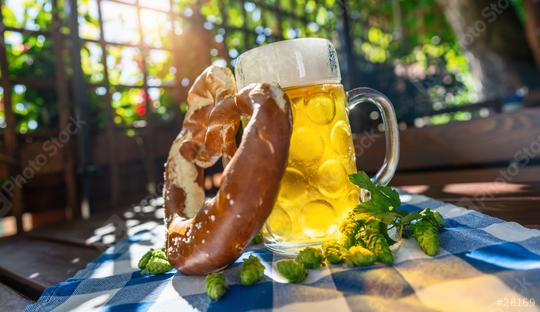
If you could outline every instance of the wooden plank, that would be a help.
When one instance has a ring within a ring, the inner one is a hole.
[[[5,311],[23,311],[26,306],[33,303],[33,301],[15,291],[4,284],[0,283],[0,301],[2,304],[2,309]]]
[[[25,233],[25,236],[37,239],[46,239],[52,241],[77,245],[85,247],[93,247],[102,250],[119,239],[125,236],[127,225],[122,213],[114,214],[109,211],[106,213],[100,213],[87,220],[79,220],[72,222],[66,222],[61,224],[57,224],[41,228]]]
[[[112,135],[112,140],[116,149],[122,151],[122,153],[117,153],[116,157],[116,161],[118,165],[125,163],[144,159],[145,147],[140,137],[127,137],[122,130],[115,129]],[[180,125],[155,125],[156,135],[154,145],[157,158],[166,156],[172,142],[180,130]],[[93,137],[94,152],[93,157],[97,165],[106,165],[111,164],[108,154],[109,152],[108,146],[109,134],[100,132]],[[147,137],[146,129],[138,129],[136,134],[141,134],[141,137]]]
[[[398,172],[390,184],[395,186],[406,185],[435,185],[443,183],[451,183],[490,182],[503,180],[507,182],[518,183],[522,182],[526,183],[538,181],[540,176],[540,166],[527,166],[516,170],[510,167],[489,168],[471,169],[443,170],[439,170],[416,172]]]
[[[112,97],[110,88],[109,71],[107,61],[107,49],[104,32],[102,6],[102,0],[97,0],[97,5],[98,21],[100,32],[99,42],[102,52],[101,62],[103,66],[104,82],[106,84],[107,92],[105,99],[105,109],[107,117],[106,134],[107,132],[107,142],[108,146],[105,150],[108,152],[107,157],[110,167],[110,184],[111,186],[110,207],[116,207],[119,199],[120,178],[119,177],[119,167],[117,159],[117,154],[125,154],[123,153],[117,153],[116,144],[114,137],[114,111],[112,107]],[[98,150],[100,148],[95,147],[94,150]]]
[[[12,102],[12,84],[10,78],[5,39],[2,35],[0,47],[0,59],[1,85],[3,89],[3,103],[7,103],[7,105],[3,105],[6,127],[3,131],[4,143],[6,147],[7,155],[12,159],[19,159],[19,150],[16,127],[16,118],[11,104]],[[11,201],[11,210],[16,219],[17,231],[23,231],[22,216],[23,211],[22,196],[22,189],[15,183],[10,195],[8,194]],[[15,166],[9,166],[9,175],[12,177],[16,177],[19,173],[19,168]],[[0,27],[4,28],[3,9],[4,1],[0,1]],[[1,204],[5,205],[8,204],[4,202]]]
[[[521,109],[515,112],[499,114],[487,118],[438,126],[431,126],[423,128],[409,129],[400,132],[401,154],[398,170],[409,169],[435,169],[441,167],[454,167],[489,164],[507,162],[513,159],[520,160],[526,155],[531,159],[540,159],[540,108],[533,109]],[[374,171],[378,169],[384,157],[384,139],[381,133],[355,135],[354,139],[357,157],[357,166],[363,170]]]
[[[514,221],[526,226],[529,225],[534,226],[540,224],[540,214],[538,214],[538,207],[540,207],[540,182],[522,183],[463,183],[431,185],[410,185],[401,187],[406,191],[417,194],[421,194],[460,206],[479,211],[483,213],[509,221]]]
[[[89,262],[100,254],[99,250],[95,249],[34,239],[20,236],[1,238],[0,241],[0,278],[11,287],[34,299],[47,287],[64,280],[72,276]]]
[[[139,48],[142,57],[141,60],[141,68],[143,76],[143,84],[142,88],[145,93],[144,102],[145,100],[146,113],[144,117],[146,122],[146,128],[145,135],[142,139],[142,145],[145,151],[142,156],[145,165],[146,177],[146,183],[147,189],[150,193],[155,194],[157,187],[157,179],[154,167],[154,163],[157,156],[155,146],[156,135],[155,126],[155,120],[153,117],[153,106],[148,91],[149,88],[148,83],[148,65],[146,60],[149,55],[149,48],[143,40]],[[138,0],[135,4],[137,15],[137,28],[140,38],[144,37],[142,17],[142,8]]]
[[[61,32],[61,22],[59,14],[61,8],[57,0],[52,1],[53,9],[53,15],[52,32],[54,55],[56,91],[58,100],[59,122],[60,133],[69,134],[71,138],[65,144],[61,152],[63,160],[63,174],[65,182],[65,187],[66,209],[68,213],[68,218],[79,218],[81,215],[81,207],[78,200],[77,181],[75,162],[77,155],[75,152],[72,136],[79,130],[78,126],[73,132],[70,128],[72,123],[70,119],[71,114],[69,104],[69,96],[65,63],[66,54],[65,56],[64,37]]]
[[[467,199],[463,198],[458,200],[441,198],[441,200],[471,209],[479,211],[485,214],[499,218],[504,220],[517,222],[525,226],[532,225],[540,225],[540,214],[538,214],[538,207],[540,207],[540,197],[534,197],[532,198],[498,198],[481,200]]]
[[[540,197],[540,182],[522,183],[505,183],[483,182],[477,183],[456,183],[424,185],[412,185],[400,186],[400,188],[406,191],[435,198],[443,198],[446,200],[454,200],[462,198],[476,198],[480,200],[497,198],[502,199],[507,198],[511,198],[515,199]]]
[[[145,199],[151,203],[141,200],[139,204],[130,208],[105,211],[94,215],[89,220],[79,220],[72,222],[66,222],[33,230],[24,234],[27,236],[38,239],[43,239],[72,244],[80,246],[93,247],[103,250],[107,247],[121,239],[131,230],[147,222],[152,222],[155,224],[163,224],[163,218],[161,210],[163,208],[148,198]]]

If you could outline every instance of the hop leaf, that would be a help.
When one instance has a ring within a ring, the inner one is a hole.
[[[349,176],[350,181],[354,184],[370,192],[371,200],[367,202],[360,204],[359,207],[367,211],[378,212],[388,212],[397,209],[401,204],[400,198],[398,193],[390,187],[386,186],[379,186],[372,182],[368,175],[362,171]]]
[[[433,256],[438,255],[439,247],[439,230],[437,226],[433,224],[430,220],[422,218],[412,225],[413,233],[414,236],[419,245],[426,255]]]
[[[263,237],[261,232],[260,232],[258,233],[257,233],[255,237],[252,239],[251,243],[252,245],[256,245],[262,243],[263,241]]]
[[[352,266],[365,266],[373,264],[376,260],[376,256],[371,251],[366,248],[359,246],[352,246],[348,251],[345,256],[345,261],[347,265]]]
[[[329,241],[323,243],[322,248],[325,259],[330,263],[335,264],[342,262],[344,253],[346,253],[347,250],[337,242],[335,241]]]
[[[307,274],[304,264],[295,260],[288,259],[284,259],[277,262],[276,267],[280,274],[284,277],[290,282],[296,283],[301,282],[306,278]]]
[[[243,262],[240,272],[240,276],[241,284],[245,286],[250,286],[256,283],[263,278],[264,274],[264,267],[260,261],[258,257],[252,255]]]
[[[307,247],[300,251],[296,258],[297,261],[303,263],[306,269],[315,269],[321,267],[322,262],[324,258],[324,257],[321,250],[317,248]]]
[[[210,299],[215,300],[219,300],[226,292],[228,288],[226,284],[225,277],[222,273],[211,273],[206,276],[205,281],[205,287],[207,295]]]

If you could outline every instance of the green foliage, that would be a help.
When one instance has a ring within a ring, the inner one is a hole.
[[[286,279],[290,282],[294,283],[298,283],[304,281],[308,273],[303,263],[290,259],[282,259],[284,260],[279,260],[276,264],[277,269],[280,274]]]
[[[23,85],[14,85],[12,95],[13,111],[14,111],[17,123],[17,132],[24,133],[40,128],[52,128],[56,126],[58,122],[57,99],[56,93],[52,90],[48,88],[36,87],[30,89]]]
[[[315,269],[321,267],[322,263],[323,263],[324,257],[322,252],[321,249],[317,248],[310,247],[306,247],[297,254],[296,260],[304,264],[305,268],[310,269]]]
[[[436,0],[414,1],[381,1],[369,0],[360,2],[354,1],[348,2],[351,18],[352,34],[355,50],[359,56],[357,60],[359,73],[353,78],[353,85],[366,85],[373,87],[386,94],[396,105],[396,113],[399,120],[411,125],[421,126],[425,124],[450,122],[465,117],[450,113],[446,118],[418,120],[416,118],[432,111],[475,102],[474,84],[469,67],[455,36]],[[370,121],[363,121],[358,127],[368,128]]]
[[[257,233],[255,237],[252,239],[251,244],[255,245],[258,244],[262,243],[263,241],[263,237],[261,232],[260,232],[258,233]]]
[[[21,28],[25,28],[33,30],[46,30],[52,21],[52,4],[50,0],[9,0],[4,2],[2,7],[3,21],[6,26]]]
[[[361,171],[349,176],[350,181],[361,188],[370,192],[371,199],[368,201],[360,204],[359,208],[367,211],[376,212],[386,212],[394,210],[401,205],[401,202],[398,193],[390,187],[386,186],[376,186],[365,172]]]
[[[146,63],[148,86],[159,88],[159,95],[152,98],[146,108],[151,110],[152,117],[159,121],[171,121],[180,104],[162,86],[175,84],[175,73],[185,69],[174,67],[173,55],[163,48],[170,48],[171,31],[179,34],[193,26],[193,14],[200,13],[206,20],[205,27],[215,35],[211,60],[227,61],[232,66],[237,56],[249,48],[282,39],[313,36],[335,39],[336,24],[341,18],[341,9],[335,0],[267,0],[260,2],[227,0],[217,1],[173,0],[171,9],[177,15],[173,24],[169,19],[169,14],[142,9],[142,38],[138,33],[138,27],[133,6],[106,1],[102,3],[104,34],[106,40],[121,43],[133,43],[144,42],[149,48],[144,54],[136,48],[107,45],[105,52],[98,43],[84,42],[81,51],[82,70],[90,83],[105,86],[105,73],[102,59],[106,58],[111,86],[108,95],[92,96],[94,120],[100,125],[104,123],[106,97],[113,96],[114,124],[131,127],[143,127],[147,117],[136,91],[121,90],[119,85],[142,86],[144,82],[142,63]],[[469,103],[475,100],[472,91],[473,83],[466,60],[436,0],[414,1],[398,1],[400,13],[396,11],[395,2],[370,0],[360,2],[348,1],[352,29],[353,45],[359,65],[353,78],[353,86],[365,85],[377,88],[393,99],[399,120],[415,125],[418,116],[430,111]],[[5,31],[6,47],[10,76],[16,78],[53,78],[55,74],[52,40],[47,36]],[[3,21],[6,26],[37,30],[51,29],[54,8],[51,0],[7,0],[2,7]],[[26,132],[39,128],[57,126],[56,100],[49,94],[54,90],[26,91],[24,100],[16,111],[18,132]],[[100,31],[96,1],[80,0],[78,4],[80,37],[99,41]],[[456,120],[467,120],[477,115],[468,113],[453,113],[428,118],[420,123],[440,124]],[[65,20],[65,3],[61,0],[58,4],[59,16]],[[523,5],[521,0],[514,0],[514,4],[521,17]],[[162,6],[151,1],[142,1],[141,5]],[[66,34],[66,21],[62,20],[63,33]],[[370,126],[369,122],[361,122],[362,126]],[[168,1],[162,8],[169,9]],[[279,9],[279,15],[270,7]]]
[[[388,264],[393,263],[393,255],[389,247],[396,242],[389,237],[388,232],[389,228],[395,228],[400,234],[412,231],[424,252],[429,255],[435,255],[438,250],[438,232],[440,227],[444,226],[444,220],[440,213],[427,208],[419,212],[410,213],[397,210],[401,204],[399,194],[389,187],[374,184],[364,171],[349,176],[351,182],[369,193],[370,199],[351,210],[343,221],[340,227],[341,234],[340,243],[343,247],[349,249],[355,246],[365,247],[375,255],[378,261]]]
[[[245,286],[250,286],[256,283],[261,280],[264,276],[264,267],[260,261],[258,257],[251,255],[246,259],[244,260],[240,271],[240,276],[241,284]]]
[[[205,287],[207,295],[210,299],[214,300],[218,300],[226,293],[228,288],[225,280],[225,276],[221,273],[211,273],[206,276],[205,281]]]

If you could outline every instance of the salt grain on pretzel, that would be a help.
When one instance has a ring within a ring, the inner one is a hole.
[[[272,210],[286,165],[292,126],[290,104],[288,99],[280,88],[266,84],[253,84],[243,88],[236,96],[234,79],[230,70],[213,66],[208,68],[195,82],[190,90],[188,98],[189,107],[180,133],[172,145],[166,165],[164,193],[167,233],[167,254],[169,262],[186,274],[205,274],[220,270],[238,258],[247,245],[260,229]],[[221,156],[225,166],[222,184],[216,196],[205,203],[202,185],[203,169],[213,165]],[[241,143],[237,151],[234,138],[243,115],[252,116],[244,131]]]

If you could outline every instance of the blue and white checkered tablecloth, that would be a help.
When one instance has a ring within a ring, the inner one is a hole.
[[[347,268],[341,265],[332,265],[316,270],[310,270],[308,278],[301,284],[286,284],[271,265],[280,258],[260,246],[254,246],[247,250],[243,257],[253,254],[261,258],[266,268],[264,280],[251,287],[243,287],[239,282],[240,259],[225,272],[230,289],[220,301],[212,302],[205,294],[203,277],[185,276],[175,270],[156,276],[141,276],[137,268],[138,259],[151,247],[161,247],[164,241],[164,228],[160,224],[152,223],[110,248],[70,279],[46,289],[37,303],[27,307],[26,311],[86,311],[95,309],[109,311],[197,311],[202,310],[223,311],[268,310],[291,311],[426,311],[430,310],[461,311],[540,311],[540,231],[525,228],[514,222],[507,222],[473,211],[422,196],[402,194],[403,208],[413,210],[431,206],[446,218],[446,226],[442,231],[440,240],[442,249],[439,255],[433,258],[424,255],[414,240],[404,240],[398,252],[394,266],[376,265],[367,267]]]

